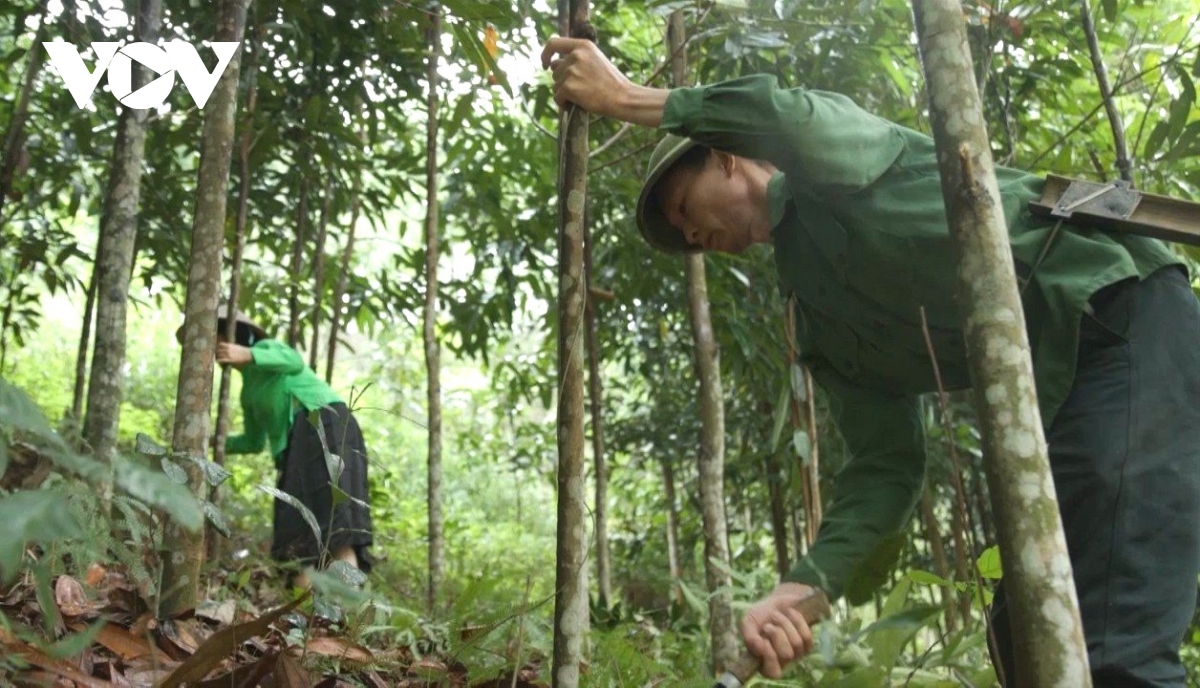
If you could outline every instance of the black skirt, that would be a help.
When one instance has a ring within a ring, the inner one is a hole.
[[[372,564],[366,548],[373,543],[371,518],[368,504],[367,455],[364,438],[354,417],[345,404],[338,402],[319,411],[329,453],[342,458],[343,467],[338,483],[341,490],[352,498],[334,507],[330,473],[320,438],[306,411],[300,410],[294,418],[276,488],[294,497],[312,512],[321,530],[320,543],[315,538],[312,528],[296,508],[277,498],[274,503],[274,533],[271,554],[276,561],[296,561],[311,565],[319,564],[325,551],[330,555],[348,546],[355,549],[360,569],[369,573]]]

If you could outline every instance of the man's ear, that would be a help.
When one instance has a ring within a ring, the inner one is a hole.
[[[717,164],[726,177],[730,177],[740,164],[737,157],[727,152],[714,150],[712,154],[715,158]]]

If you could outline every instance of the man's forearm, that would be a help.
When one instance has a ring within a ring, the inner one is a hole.
[[[671,90],[631,85],[625,93],[615,100],[612,111],[606,114],[620,120],[641,126],[655,128],[661,125],[667,100]]]

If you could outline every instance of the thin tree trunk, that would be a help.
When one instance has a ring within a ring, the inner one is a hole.
[[[701,420],[699,463],[699,484],[705,541],[705,559],[706,581],[709,594],[709,624],[715,673],[719,675],[737,658],[739,650],[729,589],[731,581],[726,571],[729,561],[726,512],[723,489],[724,467],[724,412],[718,350],[712,328],[707,291],[704,257],[700,253],[685,257],[687,293],[696,367],[699,383],[699,405]],[[667,32],[668,53],[671,57],[672,82],[676,87],[686,85],[686,40],[682,11],[677,10],[670,15]]]
[[[86,292],[85,308],[77,354],[73,398],[71,410],[71,415],[76,428],[80,430],[87,384],[88,360],[88,354],[91,342],[92,323],[95,307],[98,278],[98,265],[100,258],[97,253]]]
[[[1089,0],[1079,0],[1081,21],[1088,45],[1090,57],[1113,136],[1118,174],[1122,180],[1133,183],[1132,167],[1123,124],[1113,96],[1112,89],[1090,11]]]
[[[951,521],[951,530],[954,547],[955,580],[962,583],[970,583],[974,578],[974,571],[971,565],[973,558],[968,542],[967,531],[970,526],[967,521],[966,504],[962,477],[956,473],[956,466],[951,466],[952,477],[951,482],[954,505]],[[972,594],[968,589],[958,593],[958,608],[964,625],[969,625],[971,621]]]
[[[227,191],[232,153],[241,52],[239,48],[222,76],[205,110],[185,310],[184,339],[180,368],[172,448],[174,452],[201,458],[206,457],[216,337],[215,317],[221,284],[221,258],[224,235]],[[203,554],[203,530],[190,532],[173,523],[167,523],[164,541],[175,548],[163,561],[159,615],[169,616],[195,607],[198,600],[198,583]],[[241,41],[245,30],[247,0],[221,0],[218,11],[217,41]],[[193,492],[200,494],[205,483],[198,467],[185,462]]]
[[[796,455],[805,515],[804,522],[804,540],[807,547],[815,542],[822,518],[819,475],[819,435],[815,415],[814,391],[811,376],[806,366],[800,364],[800,351],[795,335],[796,328],[795,319],[796,302],[794,296],[789,299],[785,312],[784,322],[789,376],[789,395],[792,424],[796,434],[792,444]],[[807,457],[796,445],[796,439],[803,437],[807,444]]]
[[[250,186],[250,172],[249,159],[257,97],[257,75],[258,43],[252,39],[246,72],[249,76],[247,98],[244,121],[239,144],[239,191],[234,243],[231,259],[231,268],[228,298],[229,310],[236,311],[240,302],[240,280],[247,232],[248,202]],[[229,429],[232,367],[224,363],[221,370],[216,427],[216,440],[213,450],[213,462],[223,467],[226,459],[225,443]],[[206,527],[207,561],[218,561],[220,554],[220,540],[214,527],[210,524]],[[236,341],[236,319],[230,316],[226,322],[224,336],[229,341]],[[221,492],[219,486],[211,490],[210,499],[214,505],[219,507]],[[257,33],[252,27],[251,35],[256,37]]]
[[[3,164],[0,168],[0,217],[3,217],[3,209],[12,191],[13,180],[18,169],[26,166],[21,162],[25,139],[25,126],[28,116],[28,106],[33,87],[44,63],[45,53],[41,46],[45,38],[47,3],[43,0],[38,9],[39,23],[29,53],[29,60],[22,85],[12,112],[4,142]],[[67,2],[66,11],[73,10],[73,3]],[[16,27],[18,33],[24,27]]]
[[[356,172],[351,197],[351,216],[347,232],[346,242],[342,254],[339,270],[331,303],[331,321],[328,341],[325,379],[327,383],[331,383],[336,357],[336,351],[342,323],[343,303],[350,266],[353,256],[355,232],[360,210],[360,196],[362,175],[360,167]],[[366,139],[361,134],[359,139]]]
[[[979,515],[978,522],[981,532],[980,542],[985,549],[994,544],[994,528],[988,503],[984,493],[984,483],[980,473],[972,471],[974,477],[972,481],[972,493],[976,511]]]
[[[1012,257],[979,98],[970,66],[962,8],[958,0],[914,0],[913,7],[921,57],[929,88],[933,129],[938,153],[944,201],[959,264],[957,271],[974,395],[983,437],[984,463],[995,508],[1009,600],[1018,673],[1015,684],[1035,688],[1054,686],[1090,686],[1091,680],[1076,594],[1043,434],[1022,307],[1012,266]]]
[[[669,572],[671,580],[671,597],[677,605],[682,605],[684,601],[681,586],[682,574],[679,548],[678,517],[674,470],[671,460],[663,459],[661,463],[664,483],[664,497],[667,507],[667,541]]]
[[[320,320],[325,277],[324,272],[326,235],[327,235],[328,217],[331,200],[332,189],[330,181],[333,175],[327,175],[324,184],[321,210],[314,256],[313,297],[313,305],[310,325],[312,329],[309,357],[309,365],[313,372],[317,372],[318,352]]]
[[[307,220],[308,184],[305,168],[301,165],[299,172],[302,176],[301,180],[296,220],[296,236],[291,257],[290,271],[288,288],[289,314],[289,324],[287,334],[287,342],[289,346],[295,348],[299,342],[300,336],[300,306],[299,301],[300,273],[303,261],[304,245],[306,236],[305,225]]]
[[[928,485],[923,492],[919,504],[920,512],[926,537],[929,543],[935,573],[944,580],[949,580],[949,570],[945,552],[944,543],[933,507],[932,493]],[[957,624],[953,600],[955,596],[952,589],[943,587],[940,591],[943,603],[943,613],[947,630],[952,631],[956,630]]]
[[[781,576],[785,575],[790,569],[790,561],[789,557],[787,511],[784,496],[784,477],[781,472],[778,457],[772,452],[768,452],[764,458],[765,477],[768,490],[770,512],[777,573]]]
[[[579,684],[589,624],[584,444],[584,356],[585,340],[584,313],[586,290],[583,260],[587,175],[589,112],[568,104],[560,119],[558,196],[559,238],[558,358],[557,507],[557,537],[552,684],[554,688],[576,688]],[[558,0],[559,35],[596,39],[588,21],[588,0]]]
[[[596,299],[588,293],[585,310],[588,364],[589,368],[589,392],[591,405],[592,444],[595,467],[595,504],[594,508],[597,578],[600,605],[606,608],[611,599],[610,560],[607,536],[607,494],[608,474],[603,437],[603,404],[602,383],[600,375],[600,354],[596,323]],[[594,275],[592,267],[592,246],[589,217],[585,216],[584,235],[584,264],[586,285],[591,286]]]
[[[427,36],[428,54],[427,75],[427,113],[426,170],[427,207],[425,226],[426,252],[425,272],[426,285],[423,332],[427,373],[428,459],[428,567],[427,607],[432,613],[438,600],[444,569],[442,497],[442,435],[440,369],[440,350],[437,332],[439,233],[437,183],[438,91],[438,68],[440,53],[441,14],[436,10],[431,16]]]
[[[138,225],[138,212],[146,133],[146,111],[121,107],[97,248],[98,264],[95,323],[96,329],[84,424],[84,439],[98,459],[110,463],[117,445],[117,431],[124,388],[124,369],[126,361],[126,321],[129,291]],[[157,43],[161,11],[161,0],[139,0],[136,27],[137,41]],[[135,64],[133,83],[134,90],[149,82],[147,70]],[[106,481],[102,496],[106,504],[111,497],[111,483]]]

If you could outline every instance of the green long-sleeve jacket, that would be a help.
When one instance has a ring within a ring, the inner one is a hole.
[[[697,88],[675,89],[667,99],[662,128],[720,150],[773,163],[780,171],[769,183],[772,236],[781,292],[797,297],[797,334],[803,360],[830,399],[833,414],[851,457],[838,476],[832,505],[827,509],[815,545],[784,579],[818,586],[837,597],[856,567],[887,536],[903,529],[923,486],[925,454],[919,395],[937,389],[920,324],[919,307],[925,307],[943,381],[949,390],[970,384],[956,291],[955,262],[944,209],[933,141],[927,136],[872,115],[844,96],[811,90],[779,88],[771,76],[754,76]],[[1100,288],[1128,277],[1142,277],[1177,260],[1161,241],[1063,225],[1040,264],[1036,264],[1053,224],[1029,213],[1028,202],[1041,196],[1043,178],[999,166],[996,170],[1019,281],[1028,283],[1023,295],[1043,425],[1049,427],[1070,389],[1074,373],[1080,321],[1090,296]]]
[[[241,402],[244,418],[243,434],[227,437],[226,452],[230,454],[258,453],[267,444],[278,465],[287,446],[288,436],[296,410],[300,407],[310,411],[341,401],[325,382],[318,378],[305,363],[299,353],[285,343],[270,339],[264,339],[254,344],[251,350],[253,361],[241,368],[242,378]]]

